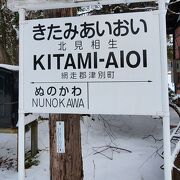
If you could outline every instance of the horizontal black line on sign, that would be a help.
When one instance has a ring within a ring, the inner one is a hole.
[[[31,82],[31,84],[41,84],[56,83],[151,83],[152,81],[151,80],[141,81],[135,80],[137,81],[89,81],[91,82],[87,81],[74,81],[68,82],[70,81],[66,82],[52,82],[54,81],[48,82]]]

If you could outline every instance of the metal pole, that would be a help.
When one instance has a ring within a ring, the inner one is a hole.
[[[170,119],[169,106],[168,87],[168,76],[167,55],[167,51],[166,32],[166,18],[165,20],[166,14],[165,2],[164,0],[160,0],[158,1],[159,5],[159,11],[160,37],[160,48],[161,54],[160,52],[161,64],[161,68],[162,88],[162,96],[163,114],[164,112],[163,121],[163,133],[164,153],[164,180],[172,180],[171,168],[172,168],[171,156],[171,152],[170,133]]]
[[[24,9],[20,9],[19,12],[19,113],[18,130],[18,180],[24,180],[25,176],[25,153],[24,149],[25,139],[25,131],[24,114],[23,97],[24,96],[23,89],[23,24],[25,20],[25,11]]]

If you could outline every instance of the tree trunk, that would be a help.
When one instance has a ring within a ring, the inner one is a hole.
[[[179,180],[180,178],[180,171],[176,170],[178,169],[173,168],[173,176],[172,174],[173,178],[171,179],[175,180]],[[180,153],[179,153],[174,163],[176,167],[180,169]]]
[[[6,55],[6,54],[3,47],[2,46],[1,42],[0,45],[0,64],[2,64],[6,63],[6,58],[7,60]]]
[[[81,147],[80,125],[80,116],[78,115],[65,115],[51,114],[49,123],[50,127],[50,170],[51,174],[50,176],[50,180],[82,180],[83,178],[82,162]],[[57,153],[56,146],[56,121],[59,121],[61,118],[64,123],[65,123],[65,152],[66,153],[62,154]]]
[[[56,114],[50,114],[49,126],[50,130],[50,180],[82,180],[83,178],[83,165],[82,161],[81,144],[80,122],[80,115],[68,115],[62,114],[64,115]],[[65,133],[65,152],[66,153],[62,154],[57,153],[56,142],[56,121],[64,121]],[[45,11],[45,16],[48,17],[58,17],[71,16],[75,15],[76,11],[76,9],[63,9],[59,10],[51,10]]]

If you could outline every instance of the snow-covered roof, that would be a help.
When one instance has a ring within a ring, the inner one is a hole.
[[[9,70],[18,71],[19,71],[19,66],[12,65],[6,64],[0,64],[0,68],[4,68]]]

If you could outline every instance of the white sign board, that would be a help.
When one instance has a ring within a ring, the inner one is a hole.
[[[160,58],[159,22],[158,11],[146,12],[90,16],[31,20],[25,21],[23,26],[24,32],[24,108],[25,112],[60,113],[71,113],[108,114],[157,115],[162,115],[161,75]]]

